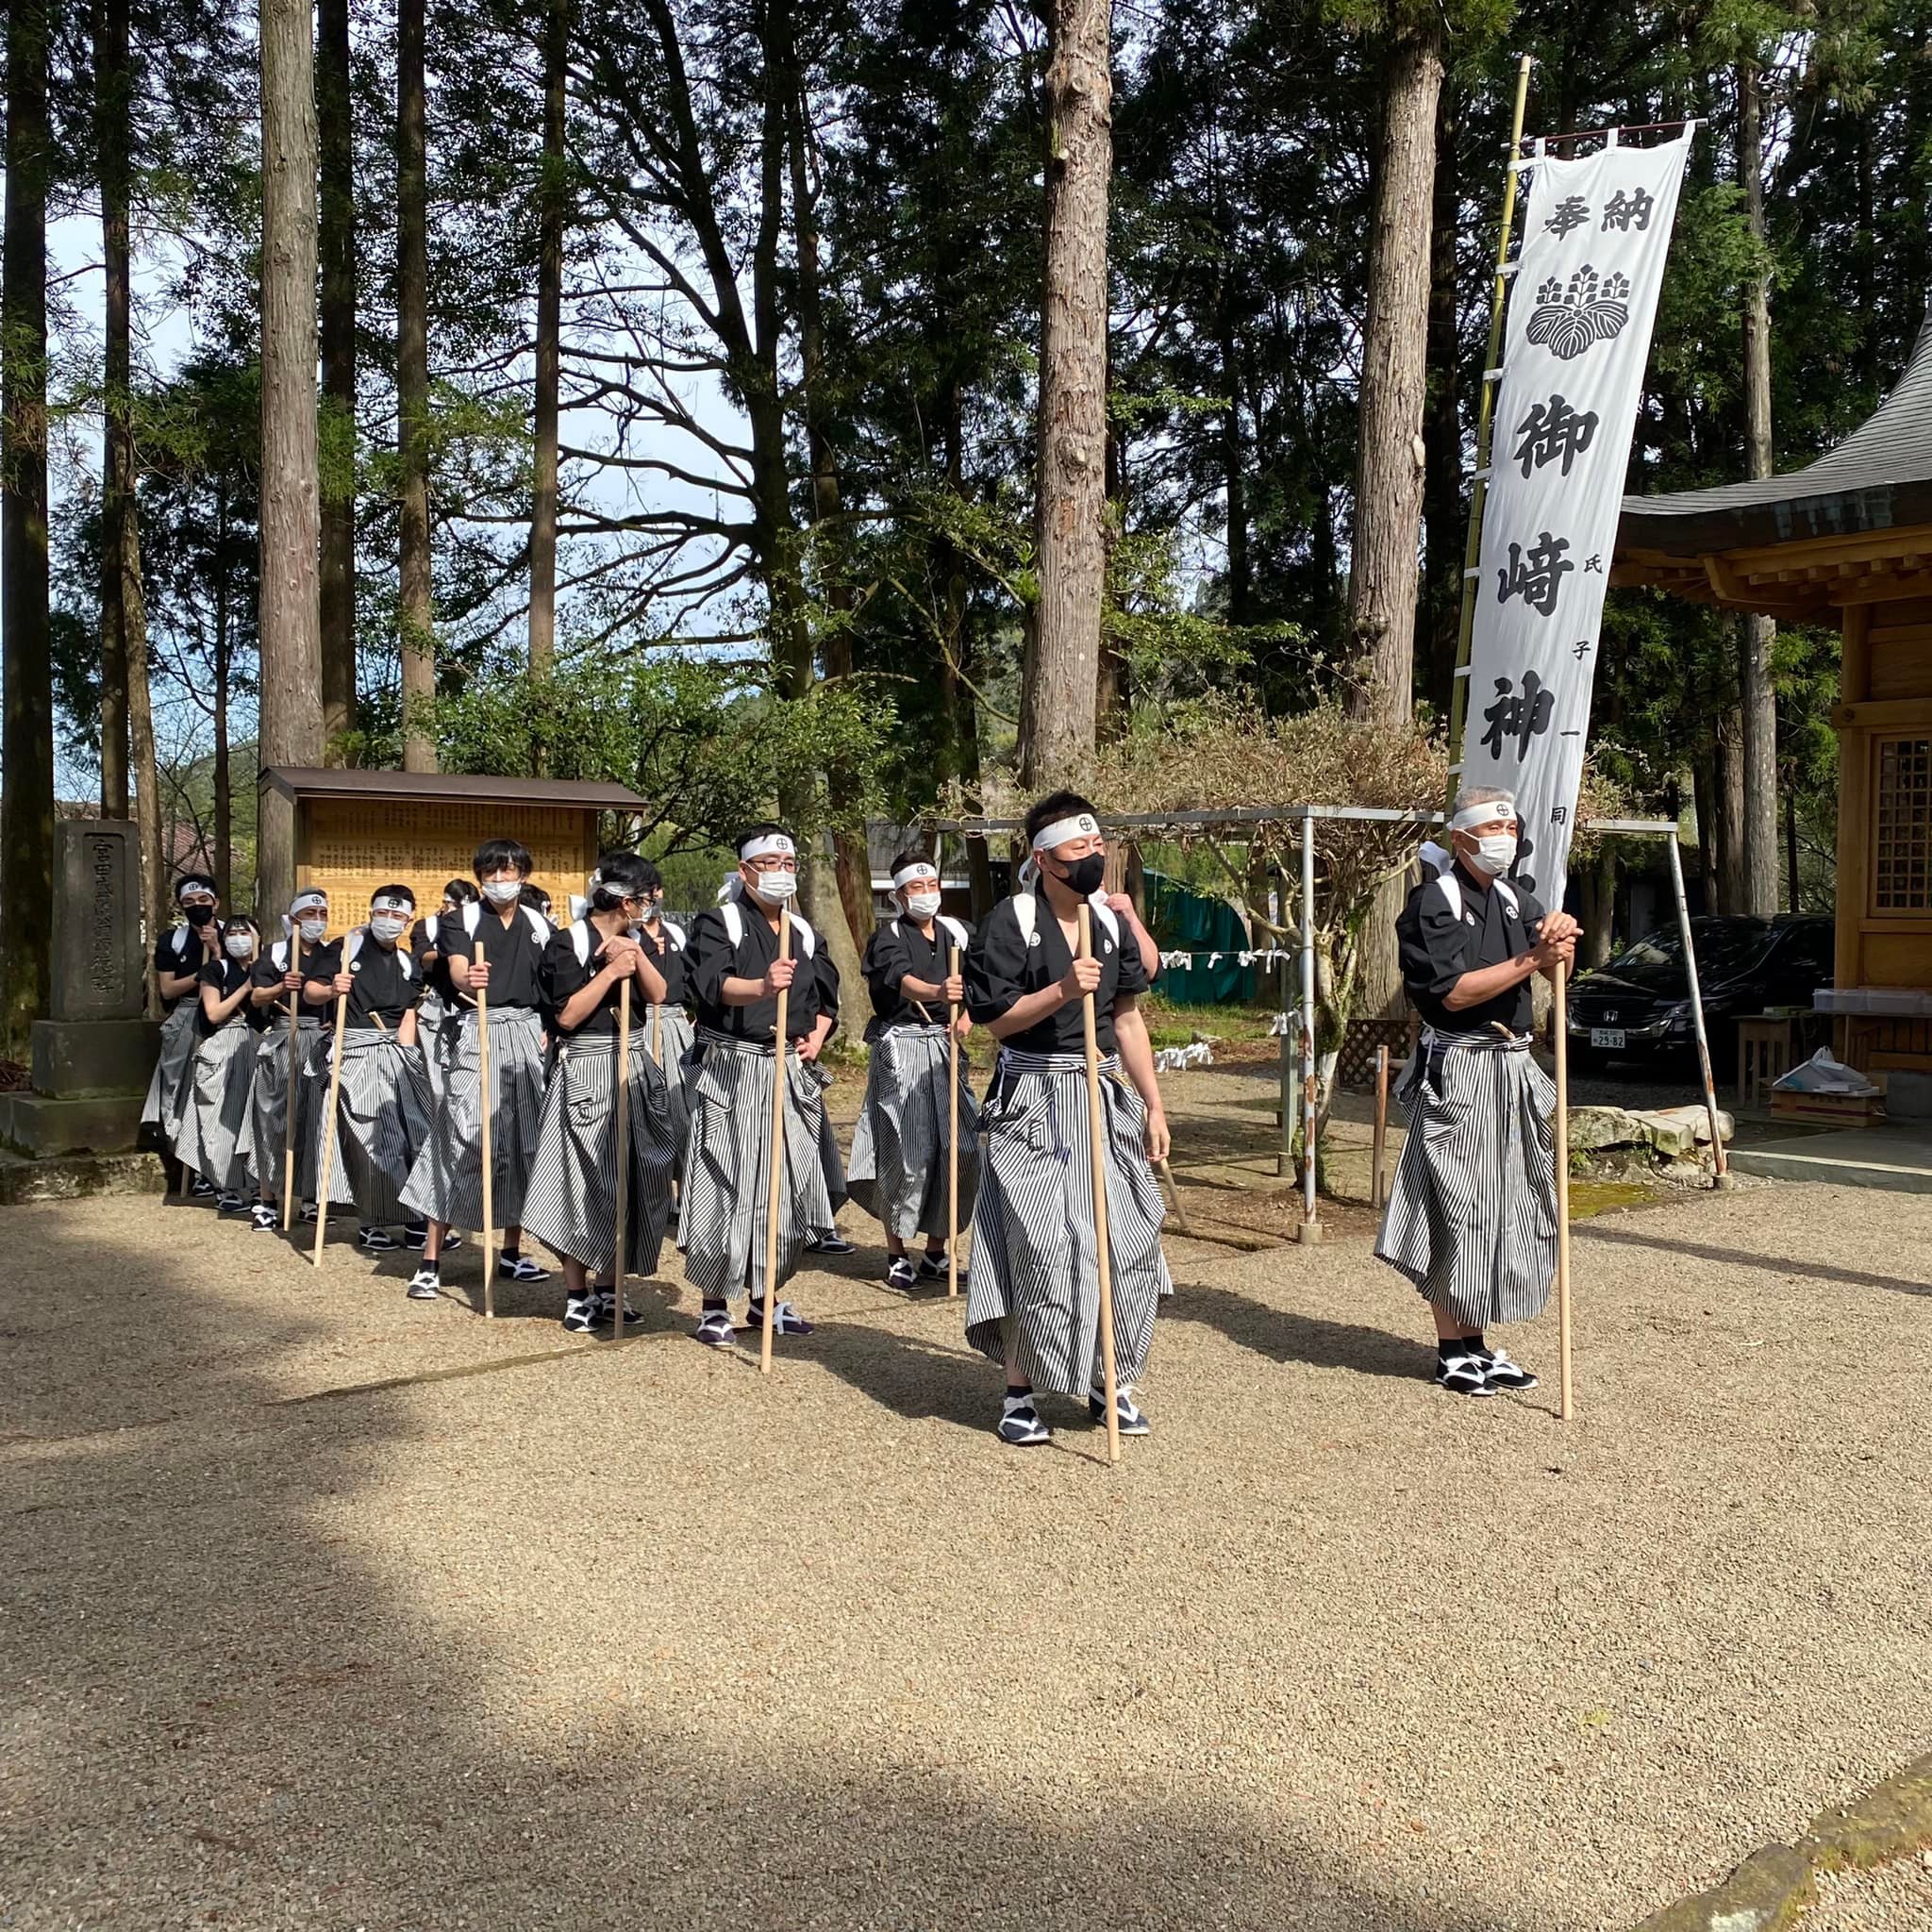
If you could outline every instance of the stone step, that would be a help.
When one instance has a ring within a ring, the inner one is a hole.
[[[145,1152],[101,1155],[71,1155],[41,1159],[28,1159],[0,1152],[0,1206],[71,1199],[101,1194],[161,1194],[165,1190],[164,1169],[158,1155]]]

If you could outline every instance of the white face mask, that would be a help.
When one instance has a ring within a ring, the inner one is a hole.
[[[392,942],[400,939],[408,922],[401,916],[377,914],[370,919],[370,930],[377,940],[386,942]]]
[[[326,920],[325,916],[305,916],[298,921],[297,928],[304,941],[313,943],[323,939],[326,931]]]
[[[482,893],[492,903],[500,906],[513,903],[521,897],[523,887],[522,881],[512,879],[484,882],[481,887]]]
[[[784,906],[795,897],[798,890],[798,879],[795,872],[779,870],[772,872],[755,874],[754,890],[759,899],[772,906]]]
[[[909,915],[916,919],[923,920],[931,918],[939,911],[941,896],[936,891],[928,892],[908,892],[907,898],[907,909]]]
[[[226,952],[229,957],[239,960],[247,958],[254,949],[254,938],[244,932],[226,936],[225,942]]]
[[[1507,872],[1516,859],[1519,841],[1514,833],[1491,833],[1483,835],[1477,841],[1477,850],[1472,857],[1472,863],[1481,871],[1493,877],[1500,877]]]

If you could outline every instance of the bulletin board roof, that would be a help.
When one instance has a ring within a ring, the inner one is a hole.
[[[647,802],[627,788],[616,784],[484,775],[409,773],[379,770],[270,767],[261,772],[261,782],[293,800],[312,798],[342,798],[367,802],[385,801],[489,803],[593,810],[647,811]]]

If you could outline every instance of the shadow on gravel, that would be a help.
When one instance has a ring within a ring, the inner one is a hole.
[[[567,1584],[596,1600],[611,1657],[519,1610],[500,1497],[453,1485],[440,1528],[404,1548],[365,1519],[400,1462],[434,1448],[495,1474],[475,1414],[388,1396],[272,1409],[264,1356],[310,1342],[332,1318],[295,1307],[242,1333],[194,1277],[210,1257],[155,1245],[119,1254],[75,1241],[64,1274],[93,1286],[68,1325],[35,1336],[42,1383],[73,1375],[71,1407],[43,1413],[41,1439],[12,1446],[0,1527],[0,1920],[19,1932],[68,1928],[714,1928],[1180,1932],[1501,1932],[1499,1919],[1378,1892],[1279,1807],[1210,1809],[1131,1740],[1132,1710],[1095,1708],[1066,1758],[994,1795],[973,1757],[979,1736],[915,1687],[879,1679],[862,1628],[811,1667],[876,1711],[874,1740],[718,1715],[713,1675],[752,1670],[765,1603],[719,1603],[708,1674],[681,1670],[652,1618],[651,1576],[703,1558],[703,1520],[642,1552],[613,1531]],[[989,1383],[981,1363],[854,1324],[824,1333],[824,1358],[877,1400],[981,1426]],[[146,1431],[119,1430],[112,1418],[164,1358],[143,1359],[147,1338],[165,1338],[170,1359],[246,1351],[255,1368]],[[524,1487],[566,1513],[598,1474],[574,1469],[568,1425],[508,1400],[488,1427],[512,1431]],[[1352,1366],[1398,1357],[1386,1337],[1275,1319],[1197,1290],[1239,1340]],[[964,1606],[934,1644],[970,1644],[1019,1699],[1049,1659],[991,1606]],[[142,1285],[142,1319],[103,1349],[102,1316],[128,1281]],[[1092,1769],[1100,1744],[1146,1774],[1125,1793]],[[643,1442],[639,1468],[676,1482],[677,1445]],[[536,1536],[518,1564],[567,1565]]]
[[[1178,1281],[1173,1302],[1162,1307],[1160,1322],[1196,1322],[1213,1328],[1232,1341],[1274,1360],[1404,1379],[1426,1379],[1433,1374],[1437,1356],[1433,1346],[1386,1329],[1333,1322],[1269,1306],[1223,1288]]]
[[[1601,1241],[1672,1253],[1721,1265],[1762,1268],[1782,1274],[1932,1298],[1932,1284],[1807,1261],[1786,1252],[1770,1257],[1734,1248],[1723,1248],[1627,1230],[1611,1229],[1593,1224],[1574,1226],[1572,1239]]]

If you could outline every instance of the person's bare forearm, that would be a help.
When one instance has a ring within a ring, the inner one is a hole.
[[[1118,1052],[1124,1070],[1152,1116],[1165,1114],[1154,1064],[1153,1052],[1143,1015],[1138,1008],[1117,1006],[1114,1017],[1114,1026]]]
[[[667,983],[660,970],[641,948],[635,975],[646,1002],[652,1005],[663,1005],[667,992]]]
[[[1444,995],[1443,1004],[1450,1011],[1459,1011],[1484,1003],[1523,984],[1537,969],[1534,951],[1525,951],[1510,959],[1494,965],[1473,970],[1461,975]]]
[[[1066,1003],[1066,995],[1060,982],[1021,996],[1006,1013],[987,1023],[988,1029],[996,1040],[1002,1041],[1026,1031],[1058,1011]]]
[[[722,1004],[732,1007],[743,1007],[752,1005],[771,996],[768,992],[763,979],[751,979],[734,975],[725,975],[721,986]]]
[[[597,1009],[609,989],[623,976],[618,970],[607,966],[569,998],[558,1015],[558,1025],[562,1032],[574,1032]]]
[[[198,986],[197,976],[167,974],[159,974],[158,977],[158,989],[163,998],[177,999],[184,997]]]
[[[898,992],[907,1000],[920,1003],[941,1000],[944,996],[943,983],[926,982],[908,973],[899,982]]]

